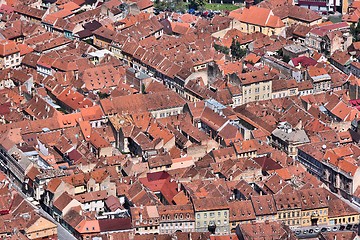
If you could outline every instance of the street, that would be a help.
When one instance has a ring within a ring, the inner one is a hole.
[[[46,212],[42,209],[40,207],[39,212],[40,214],[48,219],[57,225],[58,233],[58,239],[61,240],[76,240],[76,238],[71,234],[63,227],[57,222]]]
[[[32,203],[33,202],[29,201],[27,197],[21,190],[9,177],[8,179],[12,185],[23,198],[42,216],[43,216],[52,222],[57,225],[58,235],[58,239],[61,240],[75,240],[77,239],[62,226],[51,217],[53,216],[51,216],[40,207],[40,208]]]

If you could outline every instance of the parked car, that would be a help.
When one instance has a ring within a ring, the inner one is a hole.
[[[346,226],[346,230],[351,230],[352,226],[352,224],[349,224]]]
[[[353,230],[357,230],[358,228],[358,224],[354,224],[353,226]]]
[[[188,10],[188,13],[191,14],[195,14],[196,13],[195,9],[192,8]]]

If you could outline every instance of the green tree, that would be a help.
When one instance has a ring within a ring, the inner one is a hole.
[[[154,4],[154,7],[162,11],[166,10],[177,11],[175,12],[180,11],[184,13],[186,12],[187,8],[186,2],[179,0],[164,1],[156,0]]]
[[[106,93],[104,93],[98,92],[98,95],[100,99],[104,99],[109,97],[110,95]]]
[[[354,42],[355,41],[359,41],[360,39],[360,19],[356,25],[354,24],[355,23],[351,24],[350,29],[350,33],[352,34]]]
[[[190,0],[189,4],[189,8],[192,8],[196,10],[203,10],[206,3],[205,0]]]
[[[231,56],[236,59],[239,59],[245,56],[246,54],[246,50],[241,48],[241,46],[239,42],[234,38],[233,37],[232,43],[230,47]]]
[[[282,60],[284,61],[282,62],[289,63],[290,59],[290,57],[286,55],[284,55]]]
[[[216,44],[214,44],[214,46],[215,50],[222,53],[227,55],[227,53],[228,55],[230,51],[228,47],[227,49],[227,47]]]
[[[141,87],[141,93],[145,94],[146,92],[146,88],[144,84],[142,84]]]

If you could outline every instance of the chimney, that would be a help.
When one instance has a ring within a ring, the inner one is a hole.
[[[180,184],[179,180],[177,180],[177,191],[180,192],[181,190],[181,182]]]
[[[139,220],[141,224],[143,221],[143,219],[142,212],[139,212]]]

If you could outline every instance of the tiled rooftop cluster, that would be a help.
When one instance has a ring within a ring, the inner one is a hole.
[[[351,23],[357,23],[360,16],[358,0],[348,6],[332,6],[330,2],[326,11],[322,8],[323,1],[310,1],[320,4],[318,9],[308,6],[306,1],[265,0],[256,5],[250,0],[234,11],[200,14],[154,11],[154,4],[151,0],[110,1],[77,0],[4,0],[0,9],[0,171],[0,239],[57,239],[57,222],[78,239],[193,239],[297,239],[303,231],[317,231],[316,239],[354,239],[360,219],[360,42],[353,42]],[[333,23],[322,14],[333,8],[345,9],[341,22]],[[44,218],[43,210],[54,219]]]

